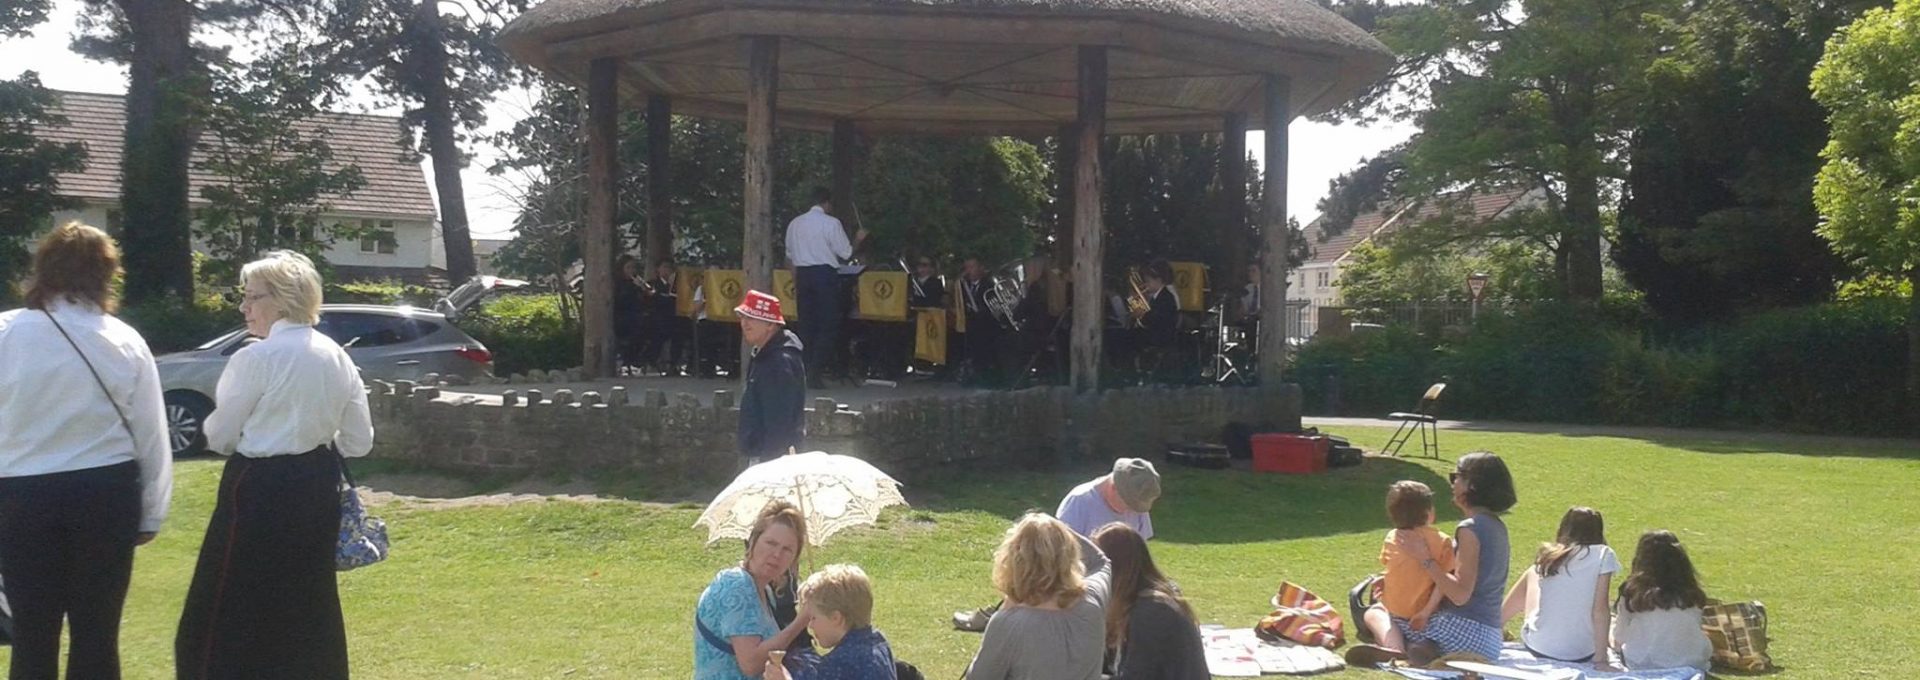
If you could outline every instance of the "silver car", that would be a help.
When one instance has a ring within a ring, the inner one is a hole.
[[[524,286],[525,282],[480,275],[439,301],[432,311],[403,306],[324,304],[316,329],[338,342],[349,354],[366,380],[419,380],[430,374],[457,376],[470,380],[492,376],[492,354],[486,347],[451,323],[494,290]],[[170,443],[175,456],[196,454],[205,450],[204,422],[215,406],[213,395],[229,356],[257,339],[242,328],[227,332],[191,350],[156,357],[170,431]]]

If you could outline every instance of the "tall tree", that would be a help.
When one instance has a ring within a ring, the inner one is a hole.
[[[530,0],[331,0],[331,11],[326,13],[324,33],[332,39],[324,48],[331,53],[322,59],[350,72],[369,76],[376,91],[405,109],[403,120],[420,138],[403,140],[408,150],[422,149],[431,159],[450,278],[458,282],[474,275],[475,265],[461,173],[469,161],[462,147],[467,135],[486,124],[485,108],[495,95],[522,79],[513,62],[495,42],[495,33],[515,14],[525,9]]]
[[[1430,195],[1462,187],[1539,186],[1548,193],[1549,209],[1559,216],[1558,265],[1568,299],[1595,302],[1602,294],[1603,211],[1624,171],[1623,157],[1633,112],[1644,95],[1644,73],[1661,48],[1662,27],[1678,0],[1436,0],[1412,6],[1358,0],[1335,4],[1350,14],[1373,13],[1383,41],[1401,56],[1394,74],[1331,116],[1335,118],[1412,120],[1422,132],[1408,147],[1403,185],[1411,194]]]
[[[68,205],[57,193],[58,174],[83,170],[86,153],[83,144],[46,142],[35,135],[36,128],[64,123],[52,110],[58,99],[54,93],[42,87],[35,72],[29,71],[14,80],[0,81],[0,301],[10,297],[13,283],[27,271],[27,242],[53,211]],[[49,6],[48,0],[22,0],[0,7],[0,39],[22,36],[46,19]]]
[[[1819,232],[1839,254],[1870,273],[1900,278],[1913,285],[1908,322],[1909,352],[1907,380],[1908,406],[1920,420],[1920,0],[1898,0],[1892,8],[1873,9],[1834,36],[1812,78],[1813,97],[1830,111],[1831,139],[1822,154],[1826,161],[1815,186],[1815,201],[1824,220]]]
[[[1665,319],[1687,323],[1763,308],[1804,304],[1829,298],[1844,265],[1814,232],[1818,221],[1811,191],[1828,131],[1823,109],[1813,100],[1807,83],[1830,35],[1868,8],[1888,4],[1888,0],[1705,0],[1691,4],[1678,28],[1674,48],[1651,67],[1649,96],[1643,103],[1629,151],[1630,161],[1617,245],[1610,254],[1628,280],[1645,293],[1648,306]]]
[[[360,237],[357,225],[322,226],[320,218],[331,199],[347,195],[366,185],[358,166],[337,161],[327,140],[328,122],[319,105],[316,78],[294,45],[262,53],[251,64],[220,63],[211,72],[211,89],[204,116],[212,134],[204,135],[194,168],[215,179],[199,189],[204,205],[196,231],[223,270],[215,275],[226,280],[238,275],[238,266],[269,249],[290,249],[305,253],[324,265],[326,248],[336,239]]]
[[[121,177],[122,242],[125,250],[126,296],[131,303],[164,296],[190,297],[193,292],[191,237],[192,212],[189,201],[189,163],[202,128],[196,112],[206,93],[206,79],[193,43],[194,19],[199,10],[190,0],[86,0],[89,11],[82,16],[83,26],[104,30],[76,41],[75,48],[87,55],[129,65],[124,147]]]

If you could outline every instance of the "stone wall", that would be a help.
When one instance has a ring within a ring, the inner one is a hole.
[[[1299,427],[1300,391],[1291,384],[1272,389],[1202,387],[1118,389],[1078,398],[1067,387],[879,402],[860,412],[836,409],[831,399],[817,399],[808,413],[808,448],[851,455],[873,462],[903,480],[919,479],[954,465],[978,468],[993,466],[1045,467],[1076,458],[1105,459],[1121,456],[1158,456],[1169,442],[1216,441],[1223,425],[1234,420],[1273,430]],[[372,385],[370,401],[376,433],[375,456],[451,470],[537,473],[627,469],[667,475],[708,476],[732,473],[737,462],[735,440],[738,412],[732,392],[717,391],[709,405],[693,395],[648,391],[634,397],[618,386],[606,393],[508,392],[503,404],[492,405],[403,382]]]

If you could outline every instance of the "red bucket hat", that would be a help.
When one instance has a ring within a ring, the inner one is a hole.
[[[777,297],[757,290],[749,290],[744,297],[743,302],[733,310],[739,316],[780,324],[785,324],[780,301]]]

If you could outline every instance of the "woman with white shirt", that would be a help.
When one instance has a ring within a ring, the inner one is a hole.
[[[73,223],[55,229],[39,243],[25,297],[27,308],[0,313],[0,573],[14,622],[11,679],[54,680],[59,674],[59,649],[64,621],[70,637],[67,678],[119,678],[118,632],[137,545],[152,541],[165,519],[171,494],[171,460],[158,375],[149,347],[137,332],[111,315],[117,305],[110,284],[119,267],[119,254],[110,237],[94,227]]]
[[[279,250],[242,268],[243,311],[249,333],[262,339],[231,356],[216,389],[216,408],[205,423],[209,449],[229,455],[176,638],[176,666],[181,680],[288,678],[332,680],[348,678],[346,640],[333,561],[338,533],[343,458],[367,455],[373,436],[364,386],[351,359],[335,341],[314,329],[322,299],[321,279],[306,256]]]

